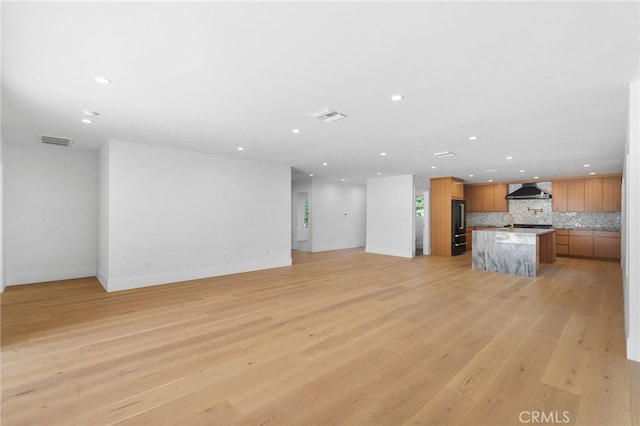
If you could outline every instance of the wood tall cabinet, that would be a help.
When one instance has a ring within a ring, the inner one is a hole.
[[[608,176],[604,177],[581,178],[553,180],[552,185],[552,195],[553,211],[560,211],[579,212],[583,211],[596,212],[617,212],[621,210],[621,176]]]
[[[506,199],[507,191],[507,185],[498,183],[499,184],[483,184],[465,185],[464,191],[467,210],[469,212],[503,212],[508,211],[508,203]]]
[[[464,189],[463,180],[455,177],[444,177],[430,179],[430,219],[431,251],[432,255],[451,256],[451,234],[452,206],[451,201],[455,199],[464,200]]]

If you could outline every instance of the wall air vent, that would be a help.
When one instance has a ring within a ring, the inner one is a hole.
[[[325,108],[319,111],[309,114],[309,116],[328,123],[342,119],[346,117],[346,115],[329,109]]]
[[[72,140],[67,138],[54,137],[52,136],[39,135],[39,139],[40,143],[47,145],[59,146],[60,147],[68,148],[71,146]]]

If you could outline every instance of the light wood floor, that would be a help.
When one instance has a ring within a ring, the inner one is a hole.
[[[416,425],[505,425],[538,424],[619,425],[640,424],[640,364],[625,360],[621,274],[619,263],[560,258],[556,265],[544,265],[539,278],[525,278],[471,270],[469,254],[451,258],[429,256],[407,259],[368,254],[359,249],[314,254],[294,252],[295,266],[109,294],[92,278],[8,288],[2,296],[2,425],[205,425]]]

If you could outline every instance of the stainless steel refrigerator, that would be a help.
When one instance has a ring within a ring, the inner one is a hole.
[[[466,250],[466,231],[465,208],[464,201],[458,200],[452,200],[452,218],[451,225],[452,223],[451,236],[451,256],[463,254]]]

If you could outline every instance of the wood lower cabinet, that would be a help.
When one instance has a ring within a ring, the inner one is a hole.
[[[556,253],[559,255],[563,254],[568,256],[569,252],[569,230],[556,230]]]
[[[568,246],[570,255],[579,256],[593,257],[594,253],[593,248],[593,231],[579,231],[569,230],[569,242]]]
[[[621,237],[619,232],[595,231],[594,234],[594,256],[599,258],[620,259],[621,255]]]
[[[620,232],[602,231],[561,230],[560,230],[556,230],[556,255],[563,255],[604,259],[614,259],[619,260],[621,256],[621,239]]]

